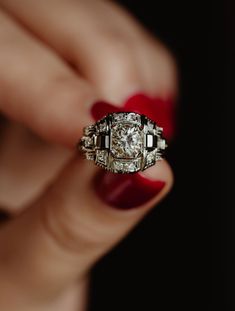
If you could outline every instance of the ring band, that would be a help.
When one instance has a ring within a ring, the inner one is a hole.
[[[105,169],[114,173],[134,173],[139,171],[143,171],[153,165],[163,157],[163,153],[167,146],[165,140],[162,135],[163,133],[163,128],[157,126],[157,124],[144,115],[132,112],[120,112],[109,114],[94,124],[84,128],[84,135],[80,140],[78,146],[87,159],[95,162],[95,164]]]

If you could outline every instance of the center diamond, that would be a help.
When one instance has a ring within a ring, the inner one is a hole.
[[[115,158],[135,158],[141,153],[143,144],[142,139],[141,131],[138,125],[130,123],[116,123],[112,128],[112,148],[111,146],[112,153]]]

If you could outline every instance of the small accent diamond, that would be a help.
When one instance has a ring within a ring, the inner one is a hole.
[[[155,125],[152,121],[148,121],[147,125],[148,127],[149,132],[151,132],[152,133],[154,129]]]
[[[125,163],[123,166],[123,170],[126,172],[135,172],[136,171],[136,167],[134,163]]]
[[[112,168],[115,170],[113,171],[120,172],[123,170],[123,163],[119,161],[113,161],[112,166]]]
[[[141,116],[139,114],[133,113],[127,113],[129,112],[125,113],[126,112],[122,113],[114,113],[113,116],[113,121],[114,123],[119,122],[129,122],[141,124]]]
[[[95,126],[93,125],[91,125],[84,128],[84,135],[88,135],[96,133],[95,132]]]
[[[85,149],[86,148],[92,148],[94,145],[94,138],[92,137],[85,137],[84,142]]]
[[[85,156],[86,154],[86,159],[89,160],[94,160],[95,156],[94,152],[86,152]]]
[[[108,156],[108,152],[105,150],[96,150],[96,162],[102,164],[107,165]]]
[[[107,128],[108,130],[107,126],[107,122],[105,121],[98,123],[97,127],[99,132],[107,132]]]
[[[154,151],[150,152],[149,152],[146,157],[146,163],[147,165],[152,164],[156,163],[155,162],[156,156],[156,152]]]
[[[119,122],[125,120],[125,113],[114,113],[113,116],[113,121],[115,122]]]
[[[136,122],[141,123],[141,119],[140,115],[138,115],[134,113],[128,113],[126,116],[126,120],[132,122]]]
[[[157,127],[157,132],[160,136],[162,134],[163,130],[163,128],[161,127]]]
[[[160,161],[163,160],[162,157],[161,153],[156,153],[156,161]]]
[[[131,173],[132,173],[136,172],[140,170],[141,159],[140,158],[133,161],[129,161],[115,160],[112,163],[112,168],[114,172]]]
[[[166,143],[165,139],[160,139],[159,141],[158,139],[158,144],[157,144],[159,149],[163,149],[162,150],[166,149]]]

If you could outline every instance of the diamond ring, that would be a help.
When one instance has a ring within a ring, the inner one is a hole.
[[[158,161],[162,159],[163,153],[167,146],[165,140],[162,135],[163,133],[163,128],[157,126],[157,124],[144,115],[131,112],[120,112],[109,114],[93,125],[88,126],[84,128],[84,135],[81,139],[78,145],[80,150],[84,153],[86,159],[94,161],[96,165],[114,173],[133,173],[144,170],[153,165]]]

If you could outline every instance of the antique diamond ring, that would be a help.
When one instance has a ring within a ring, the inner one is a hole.
[[[165,140],[162,136],[163,128],[157,126],[157,124],[144,115],[131,112],[119,112],[109,114],[105,117],[93,125],[88,126],[84,128],[84,135],[81,139],[78,145],[80,149],[85,155],[86,159],[95,161],[94,162],[99,166],[114,173],[133,173],[144,170],[153,165],[158,161],[162,159],[163,152],[167,146]]]

